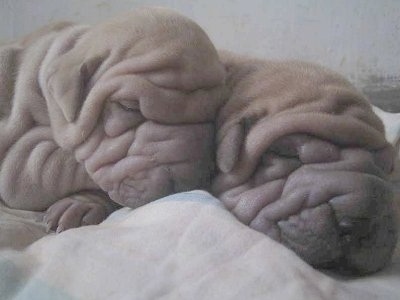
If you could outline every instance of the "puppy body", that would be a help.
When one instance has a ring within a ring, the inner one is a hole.
[[[209,186],[214,158],[212,152],[214,127],[212,122],[221,103],[220,88],[224,80],[224,70],[216,52],[206,34],[194,22],[170,10],[158,8],[143,8],[92,27],[65,23],[49,26],[0,49],[0,92],[2,115],[1,149],[0,194],[4,203],[13,208],[33,210],[48,210],[49,227],[60,230],[101,221],[115,206],[110,199],[127,206],[136,207],[173,192]]]
[[[82,167],[76,161],[71,153],[60,148],[54,141],[47,106],[39,82],[39,72],[48,49],[59,33],[69,29],[72,25],[51,26],[46,28],[10,45],[4,46],[0,49],[2,62],[0,70],[1,74],[1,95],[2,113],[0,138],[1,142],[0,151],[2,164],[0,173],[1,197],[6,204],[13,208],[34,210],[45,210],[54,202],[55,198],[60,198],[74,192],[96,188]]]
[[[343,271],[372,272],[384,266],[391,256],[396,240],[395,220],[392,209],[392,194],[386,178],[393,165],[393,150],[384,137],[384,127],[363,96],[347,81],[336,73],[316,65],[297,61],[266,61],[238,56],[227,52],[219,52],[227,71],[226,100],[217,117],[217,164],[219,172],[213,182],[213,191],[242,222],[285,244],[311,264],[317,266],[333,266]]]

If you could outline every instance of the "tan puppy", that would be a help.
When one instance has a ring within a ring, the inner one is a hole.
[[[367,101],[342,77],[322,67],[298,61],[280,62],[265,61],[241,57],[225,52],[220,53],[227,70],[227,100],[217,117],[217,164],[220,171],[213,182],[213,191],[242,222],[285,244],[311,264],[317,266],[333,266],[339,269],[363,273],[376,271],[385,265],[390,258],[396,241],[396,233],[392,208],[392,193],[385,176],[393,167],[393,149],[385,140],[383,126],[380,120],[373,112]]]
[[[63,23],[47,27],[21,40],[0,48],[0,89],[1,109],[0,158],[2,162],[0,173],[0,195],[5,204],[13,208],[32,210],[48,210],[47,219],[49,227],[60,231],[85,224],[99,223],[114,207],[109,198],[125,206],[136,207],[173,192],[208,187],[213,171],[213,145],[215,113],[222,102],[221,87],[224,81],[224,69],[212,44],[200,27],[190,20],[170,10],[158,8],[144,8],[92,27]]]

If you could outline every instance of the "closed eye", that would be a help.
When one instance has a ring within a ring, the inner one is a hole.
[[[118,102],[120,101],[116,102],[116,103],[118,107],[125,111],[131,112],[135,112],[139,111],[139,105],[136,103],[131,103]]]

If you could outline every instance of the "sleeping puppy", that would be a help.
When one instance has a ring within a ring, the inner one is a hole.
[[[215,113],[222,102],[221,87],[224,82],[225,71],[210,40],[200,27],[190,20],[170,10],[159,8],[143,8],[92,27],[63,23],[44,28],[25,38],[0,48],[0,91],[1,107],[0,158],[2,162],[0,173],[0,193],[2,201],[11,208],[41,211],[47,210],[46,219],[49,228],[59,231],[86,224],[97,224],[117,206],[112,202],[134,208],[171,193],[193,189],[205,188],[209,186],[214,166],[213,142]]]
[[[396,229],[392,206],[392,192],[386,177],[393,165],[393,150],[384,137],[383,125],[364,98],[342,77],[319,66],[296,61],[265,61],[236,56],[227,52],[220,52],[222,60],[227,69],[226,100],[217,117],[217,164],[219,172],[213,182],[212,190],[242,222],[284,244],[293,250],[310,264],[320,267],[334,267],[344,272],[369,273],[382,268],[390,259],[396,240]]]

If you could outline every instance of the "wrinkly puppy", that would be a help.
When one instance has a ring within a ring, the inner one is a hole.
[[[222,100],[220,93],[225,74],[215,49],[204,31],[192,21],[169,10],[160,8],[144,8],[92,27],[63,23],[44,28],[23,39],[0,48],[0,90],[1,112],[0,152],[2,164],[0,174],[0,193],[2,201],[11,208],[42,211],[47,210],[46,219],[50,228],[60,231],[85,224],[98,224],[115,207],[110,199],[119,204],[134,208],[171,193],[209,186],[214,164],[213,146],[215,113]]]
[[[386,178],[393,165],[393,150],[384,137],[383,125],[364,98],[342,77],[319,66],[295,61],[265,61],[236,56],[226,52],[221,52],[222,60],[227,69],[227,100],[217,116],[217,163],[219,171],[213,183],[213,191],[242,222],[286,245],[313,266],[333,267],[345,272],[368,273],[382,268],[390,259],[397,238],[392,203],[392,192]]]

